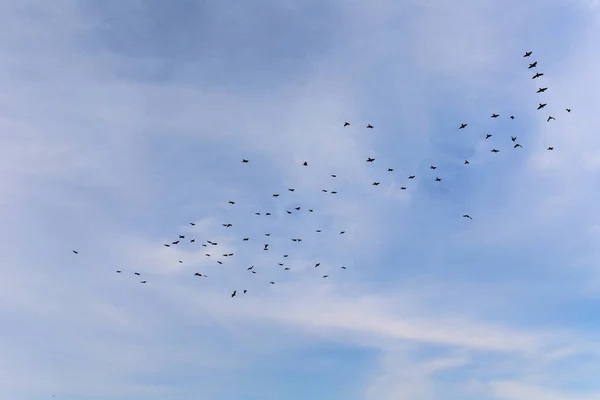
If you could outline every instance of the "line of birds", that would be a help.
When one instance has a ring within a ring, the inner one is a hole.
[[[164,243],[164,247],[168,248],[180,244],[181,240],[186,238],[184,234],[179,234],[177,239],[169,243]],[[218,242],[211,240],[207,240],[201,245],[205,247],[213,246],[216,251],[218,247]],[[297,206],[286,210],[286,214],[291,215],[302,210],[302,206]],[[253,213],[258,216],[272,216],[272,211],[266,212],[262,211]],[[512,135],[510,140],[514,143],[513,148],[520,148],[522,144],[516,143],[517,137]],[[320,191],[334,195],[338,195],[338,190],[323,189]],[[289,271],[291,268],[282,262],[277,262],[278,266],[283,267],[283,271]],[[253,274],[257,273],[253,264],[245,270]],[[290,237],[291,241],[298,243],[304,240],[300,237]],[[225,222],[221,224],[225,228],[233,228],[232,222]],[[460,123],[458,130],[467,129],[468,123]],[[264,243],[262,246],[263,251],[269,251],[270,243]],[[221,255],[228,258],[234,256],[234,252],[226,252]],[[377,160],[373,157],[367,157],[366,162],[372,164]],[[536,79],[545,75],[538,71],[531,79]],[[537,110],[541,110],[548,105],[545,103],[539,103]],[[199,272],[195,272],[193,276],[202,277],[208,277],[203,273]],[[549,88],[545,87],[540,87],[536,93],[543,93]],[[528,69],[536,68],[538,61],[529,64]],[[241,242],[249,242],[251,238],[244,235]],[[429,170],[436,171],[438,167],[434,164],[429,166]],[[273,198],[280,198],[281,192],[271,194]],[[462,217],[470,220],[474,219],[468,214],[463,214]],[[352,126],[350,122],[345,121],[343,125],[344,128]],[[485,140],[490,139],[493,135],[489,133],[485,133]],[[491,118],[496,119],[501,116],[496,113],[492,113]],[[407,176],[409,180],[414,180],[417,176],[412,174]],[[373,181],[372,186],[379,186],[382,181]],[[394,172],[394,168],[388,167],[385,171],[390,173]],[[435,176],[434,182],[441,182],[442,180],[439,176]],[[238,292],[236,288],[231,294],[231,297],[235,297]],[[529,51],[522,57],[530,57],[533,53]],[[242,159],[242,164],[248,164],[250,159]],[[288,188],[287,192],[292,193],[297,190],[294,188]],[[223,265],[223,258],[216,261],[218,265]],[[374,129],[373,125],[367,124],[365,129]],[[188,243],[196,243],[196,238],[191,238]],[[498,153],[500,150],[492,148],[491,153]],[[228,205],[236,205],[235,201],[229,200]],[[347,232],[344,229],[338,232],[341,236]],[[402,185],[399,190],[407,190],[407,186]],[[323,229],[315,229],[315,233],[320,234]],[[301,166],[308,167],[308,162],[304,161]],[[204,255],[210,258],[213,253],[208,252]],[[556,119],[549,115],[547,122]],[[469,161],[465,159],[463,165],[470,165]],[[337,174],[329,174],[331,178],[337,178]],[[314,265],[315,268],[319,267],[322,263],[318,262]],[[141,285],[147,283],[147,280],[140,280]],[[547,150],[551,152],[554,148],[550,145]],[[288,259],[289,254],[283,254],[283,258]],[[270,237],[271,233],[264,233],[265,237]],[[325,274],[321,278],[328,278],[330,274]],[[313,213],[315,209],[309,208],[308,212]],[[140,272],[134,272],[135,276],[140,276]],[[271,285],[275,285],[275,281],[268,281]],[[195,222],[190,222],[190,226],[195,226]],[[73,250],[73,254],[79,254],[77,250]],[[242,293],[247,293],[248,289],[243,289]],[[514,115],[510,115],[511,120],[515,119]],[[115,271],[121,275],[122,270]],[[348,269],[345,265],[340,269]],[[570,113],[572,109],[565,109]],[[182,260],[177,261],[182,264]]]

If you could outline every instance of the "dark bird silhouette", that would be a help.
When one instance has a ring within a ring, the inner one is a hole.
[[[222,261],[217,261],[217,263],[222,265],[223,264]]]
[[[242,161],[243,163],[247,163],[250,161],[246,159],[243,159]]]
[[[140,273],[136,272],[134,272],[134,274],[140,276]]]
[[[472,216],[471,218],[468,214],[465,214],[461,217],[466,218],[468,218],[472,220]]]
[[[78,254],[78,251],[73,250],[71,251],[75,254]]]
[[[229,201],[229,204],[235,204],[235,202],[233,201]]]
[[[365,161],[367,162],[371,162],[375,161],[375,158],[369,158]]]
[[[345,122],[344,125],[344,127],[349,126],[350,126],[350,123],[349,122]]]
[[[393,168],[388,168],[387,171],[389,172],[393,172]]]
[[[539,103],[539,105],[537,109],[538,110],[542,109],[548,104],[546,103]]]
[[[274,285],[276,283],[273,281],[269,281],[271,282],[269,283]]]
[[[522,145],[521,145],[517,143],[518,144],[516,144],[512,147],[516,148],[521,147],[522,149]]]
[[[192,226],[195,226],[196,224],[192,222],[188,223]]]
[[[247,291],[245,288],[243,291],[243,294],[247,293]]]
[[[335,191],[333,191],[329,193],[333,194],[337,194],[339,192]]]
[[[206,256],[210,257],[211,255],[209,253],[205,253],[205,257]]]
[[[347,267],[343,266],[342,265],[341,269],[347,269]]]
[[[288,189],[290,192],[294,192],[296,190],[294,188],[290,188]]]
[[[535,68],[537,65],[537,61],[534,62],[530,64],[529,65],[528,69]]]
[[[433,165],[429,167],[431,168],[429,169],[435,170],[437,167]]]
[[[345,231],[341,231],[340,234],[345,234]]]
[[[235,289],[231,295],[232,298],[236,296],[236,291]]]
[[[492,113],[491,118],[498,118],[499,116],[499,114],[493,114]]]
[[[485,140],[486,139],[490,139],[488,138],[492,137],[492,134],[486,134]]]
[[[322,230],[318,229],[315,231],[318,233],[322,232]]]
[[[276,197],[280,196],[278,195],[280,194],[274,194],[271,196]]]
[[[550,120],[555,120],[555,118],[551,116],[549,116],[547,120],[548,123]]]
[[[411,175],[407,178],[409,179],[413,179],[416,177],[413,175]]]
[[[313,209],[310,209],[307,211],[312,212],[313,212]]]
[[[287,212],[288,214],[292,214],[292,212],[288,210]]]
[[[462,123],[459,128],[460,129],[464,129],[468,124],[466,123]]]
[[[260,212],[255,212],[255,215],[259,215],[260,216],[261,215]]]
[[[435,179],[436,183],[437,182],[441,181],[441,178],[437,177]]]
[[[180,263],[184,263],[180,260],[178,262]]]
[[[179,240],[172,242],[172,245],[175,245],[179,243]]]
[[[548,147],[547,150],[549,151],[551,151],[555,148],[551,147]]]
[[[252,265],[251,267],[247,268],[247,270],[251,270],[255,267]]]
[[[566,111],[570,113],[571,111],[571,109],[567,108]]]
[[[369,124],[366,126],[366,128],[373,129],[373,126]]]
[[[246,237],[247,238],[243,238],[243,241],[247,241],[250,239]]]
[[[513,116],[509,116],[511,117],[509,118],[514,120],[516,118]]]
[[[165,247],[170,247],[170,244],[164,244]]]
[[[322,189],[322,192],[326,192],[325,193],[329,191],[325,189]]]
[[[408,189],[404,186],[403,186],[399,189],[404,190]]]
[[[286,254],[284,254],[283,257],[286,258],[289,256]]]
[[[264,247],[264,251],[268,250],[268,248],[269,244],[265,244]]]
[[[511,139],[514,143],[516,141],[517,137],[511,136]]]
[[[330,275],[324,275],[323,278],[326,278]]]
[[[527,51],[523,57],[527,57],[531,56],[532,52],[533,51],[529,51],[528,53]]]
[[[303,162],[303,166],[308,166],[308,164],[305,160],[305,162]]]
[[[468,160],[465,160],[464,163],[465,165],[470,164]]]
[[[545,87],[543,88],[539,88],[536,93],[541,93],[545,92],[548,88],[549,87]]]
[[[195,239],[191,239],[190,242],[190,243],[194,243],[195,241]]]
[[[264,215],[269,216],[272,214],[269,212],[268,212]]]
[[[228,224],[224,224],[223,226],[228,227],[228,228],[233,226],[232,225],[231,223],[226,223]]]
[[[142,284],[148,283],[146,282],[148,281],[144,280],[139,282]]]
[[[265,233],[265,236],[270,236],[270,233]]]
[[[285,267],[285,268],[283,269],[287,271],[291,269],[289,267]]]
[[[372,186],[373,185],[377,186],[381,183],[379,182],[373,182]]]
[[[116,273],[121,273],[122,271],[121,270],[117,270]]]
[[[498,153],[500,151],[496,149],[492,149],[491,152],[496,153]]]
[[[300,207],[295,207],[295,210],[299,210],[302,208]]]
[[[334,174],[332,174],[332,175],[330,176],[334,178],[338,176]]]
[[[194,276],[205,277],[207,276],[201,273],[197,272],[194,274]]]
[[[539,73],[539,72],[535,74],[532,78],[533,79],[535,79],[544,75],[543,73]]]
[[[315,266],[315,268],[320,266],[320,263],[316,263]]]

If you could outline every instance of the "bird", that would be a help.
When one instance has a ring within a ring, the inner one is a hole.
[[[295,207],[295,210],[299,210],[302,208],[300,207]]]
[[[388,168],[387,171],[389,172],[393,172],[393,168]]]
[[[269,283],[274,285],[276,283],[273,281],[269,281],[271,282]]]
[[[518,144],[516,144],[512,147],[516,148],[521,147],[523,146],[521,145],[517,143]]]
[[[190,243],[194,243],[195,241],[195,239],[191,239],[190,242]]]
[[[435,179],[436,183],[437,182],[441,181],[441,178],[437,177]]]
[[[144,280],[139,282],[142,284],[148,283],[146,282],[148,281]]]
[[[180,260],[178,262],[180,263],[184,263]]]
[[[366,162],[371,162],[375,161],[375,158],[367,158]]]
[[[344,125],[344,127],[349,126],[350,126],[350,123],[349,122],[345,122]]]
[[[547,120],[548,123],[550,120],[555,120],[555,118],[551,116],[549,116]]]
[[[435,165],[433,165],[429,167],[431,168],[429,169],[435,170],[437,167]]]
[[[517,137],[511,136],[511,139],[514,143],[516,141]]]
[[[286,271],[291,269],[289,267],[285,267],[284,270],[286,270]]]
[[[330,275],[324,275],[323,278],[326,278]]]
[[[140,276],[140,273],[136,272],[134,272],[134,274]]]
[[[460,129],[464,129],[468,124],[466,123],[462,123],[459,128]]]
[[[188,223],[192,226],[195,226],[196,224],[192,222]]]
[[[265,233],[265,236],[270,236],[270,233]]]
[[[247,270],[251,270],[255,267],[252,265],[251,267],[247,268]]]
[[[514,120],[516,118],[513,116],[509,116],[511,117],[509,118]]]
[[[491,152],[496,153],[498,153],[500,151],[496,149],[492,149]]]
[[[272,214],[269,212],[268,212],[264,215],[269,216]]]
[[[570,113],[571,111],[571,109],[567,108],[566,111]]]
[[[409,179],[413,179],[416,177],[413,175],[411,175],[407,178]]]
[[[288,210],[287,212],[288,214],[292,214],[292,212]]]
[[[196,272],[194,275],[195,276],[200,276],[198,277],[206,276],[201,273]]]
[[[341,231],[340,234],[345,234],[345,231]]]
[[[549,151],[551,151],[555,148],[551,147],[548,147],[547,150]]]
[[[296,190],[294,188],[290,188],[288,189],[290,192],[294,192]]]
[[[334,178],[338,176],[334,174],[332,174],[332,175],[330,176]]]
[[[264,247],[264,251],[268,250],[268,248],[269,244],[265,244]]]
[[[499,117],[499,114],[493,114],[492,113],[491,118],[495,118]]]
[[[121,270],[117,270],[116,273],[121,273],[122,271]]]
[[[373,126],[369,124],[365,127],[369,129],[373,129]]]
[[[244,289],[243,292],[244,294],[247,293],[247,289]]]
[[[307,211],[312,212],[313,212],[313,209],[310,209]]]
[[[303,166],[308,166],[308,164],[305,160],[303,163]]]
[[[315,266],[315,268],[321,265],[319,264],[321,263],[316,263]]]
[[[535,79],[544,75],[543,73],[539,73],[539,72],[535,74],[532,78],[533,79]]]
[[[546,103],[539,103],[539,105],[537,109],[538,110],[542,109],[548,104]]]
[[[260,212],[255,212],[255,215],[259,215],[260,216],[261,215]]]
[[[404,190],[408,189],[407,188],[403,186],[399,189]]]
[[[323,230],[317,229],[316,232],[319,233]]]
[[[492,137],[492,134],[486,134],[485,140],[486,139],[490,139],[488,138]]]
[[[379,182],[373,182],[372,186],[373,185],[377,186],[381,183]]]
[[[548,88],[549,87],[545,87],[543,88],[539,88],[536,93],[541,93],[545,92]]]
[[[537,61],[536,61],[532,63],[531,63],[528,68],[529,69],[533,68],[537,66]]]
[[[465,165],[470,164],[468,160],[465,160],[464,163]]]
[[[472,220],[472,216],[471,218],[468,214],[465,214],[461,217],[466,218],[468,218]]]
[[[271,195],[274,197],[279,197],[280,194],[276,194],[278,193]]]
[[[529,51],[528,53],[527,51],[523,57],[527,57],[531,56],[532,52],[533,51]]]
[[[71,251],[75,254],[78,254],[78,251],[74,250]]]
[[[230,201],[227,203],[231,204],[235,204],[235,202],[234,201]]]
[[[232,227],[232,224],[230,223],[228,223],[223,225],[226,227]]]
[[[286,254],[284,254],[283,257],[286,258],[289,256]]]
[[[243,241],[247,241],[250,239],[246,237],[247,238],[243,238]]]
[[[222,265],[223,264],[222,261],[217,261],[218,264]]]
[[[235,289],[231,295],[231,299],[232,298],[236,296],[236,291]]]
[[[342,265],[341,269],[347,269],[347,267],[343,266]]]
[[[322,189],[322,193],[323,192],[325,193],[329,191],[325,189]]]
[[[247,163],[250,161],[248,159],[244,159],[243,158],[242,163]]]
[[[333,191],[329,193],[333,194],[337,194],[339,192],[335,191]]]
[[[179,243],[179,240],[173,242],[170,244],[175,245]]]
[[[170,247],[170,244],[164,244],[165,247]]]

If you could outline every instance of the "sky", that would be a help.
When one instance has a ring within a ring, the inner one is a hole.
[[[600,85],[600,2],[588,0],[459,0],[308,0],[206,1],[184,0],[55,0],[0,0],[0,257],[0,397],[18,400],[74,399],[353,400],[593,400],[600,399],[600,208],[600,139],[596,117]],[[512,135],[524,147],[513,149]]]

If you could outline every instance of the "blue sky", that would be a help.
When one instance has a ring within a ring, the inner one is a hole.
[[[168,399],[260,400],[291,399],[400,400],[407,399],[600,400],[600,338],[598,320],[600,289],[599,135],[597,123],[600,11],[596,1],[349,1],[89,1],[59,0],[52,2],[0,0],[0,133],[1,248],[0,320],[0,397],[14,399]],[[543,77],[533,82],[522,53],[530,49]],[[165,248],[180,233],[197,241]],[[200,246],[205,239],[219,242],[217,250]],[[509,136],[516,136],[523,149],[513,149]],[[549,104],[543,112],[535,110],[541,99]],[[550,87],[543,96],[535,93],[539,86]],[[279,268],[285,254],[289,272]],[[285,211],[296,206],[303,208],[290,216]],[[249,291],[229,298],[233,289]],[[255,264],[257,275],[245,270]]]

